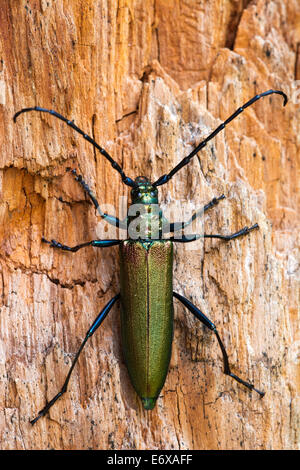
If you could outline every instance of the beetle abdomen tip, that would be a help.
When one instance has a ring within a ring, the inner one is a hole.
[[[141,398],[143,405],[144,409],[148,410],[152,410],[154,407],[156,402],[156,398]]]

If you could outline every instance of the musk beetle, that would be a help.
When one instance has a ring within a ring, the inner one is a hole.
[[[215,325],[189,300],[172,289],[173,242],[189,243],[200,238],[215,238],[227,241],[243,236],[258,228],[257,224],[243,228],[237,232],[229,235],[209,234],[200,234],[163,237],[167,233],[174,234],[192,223],[198,216],[219,203],[225,196],[215,197],[200,210],[196,211],[188,221],[167,223],[158,204],[158,187],[165,184],[199,152],[213,138],[228,124],[247,108],[261,98],[275,93],[283,96],[285,106],[288,98],[282,91],[268,90],[254,97],[238,109],[195,148],[189,155],[184,158],[169,172],[152,183],[146,176],[140,176],[133,180],[126,175],[118,163],[92,138],[86,134],[72,122],[55,111],[39,107],[24,108],[14,115],[14,122],[20,114],[32,111],[48,113],[64,122],[88,141],[106,158],[120,175],[124,184],[131,187],[132,204],[129,208],[127,216],[123,221],[102,211],[95,196],[83,178],[73,168],[72,173],[90,199],[103,219],[114,226],[127,231],[129,236],[126,240],[113,239],[103,240],[94,240],[71,247],[54,240],[49,241],[43,238],[43,242],[49,244],[51,248],[74,252],[84,247],[91,246],[100,248],[119,245],[120,255],[120,292],[112,298],[102,310],[88,330],[82,343],[74,358],[62,388],[45,406],[31,422],[33,424],[46,414],[58,399],[66,392],[73,369],[86,343],[102,323],[116,302],[120,300],[121,306],[121,332],[125,360],[132,383],[146,410],[152,410],[165,381],[170,361],[173,332],[173,298],[178,300],[199,320],[215,334],[222,353],[225,373],[247,388],[256,392],[263,398],[264,393],[231,372],[227,353]],[[136,233],[130,234],[130,227],[137,219],[137,212],[139,221]],[[129,211],[135,204],[140,210],[133,214]]]

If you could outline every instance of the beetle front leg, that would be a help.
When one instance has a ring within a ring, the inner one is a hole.
[[[103,219],[109,223],[114,226],[122,229],[127,230],[127,217],[123,220],[121,220],[115,217],[110,215],[103,212],[102,211],[98,202],[93,192],[80,174],[77,174],[76,170],[75,169],[71,170],[70,168],[67,168],[67,171],[72,171],[70,172],[74,175],[75,181],[77,181],[90,198],[95,207],[97,211]]]
[[[256,391],[262,398],[266,393],[255,388],[254,385],[241,379],[241,378],[231,372],[227,353],[223,343],[219,335],[215,325],[194,305],[187,299],[179,294],[173,291],[173,296],[176,298],[199,320],[212,331],[214,332],[216,336],[223,355],[224,373],[243,385],[249,389]]]
[[[75,252],[84,247],[90,246],[99,247],[108,247],[120,244],[122,240],[94,240],[87,242],[71,247],[60,243],[53,239],[49,241],[42,237],[42,242],[50,245],[50,247],[61,249],[66,251]]]
[[[207,204],[202,208],[195,212],[189,220],[185,222],[176,222],[170,223],[166,221],[164,226],[163,227],[163,233],[172,233],[176,231],[181,230],[190,225],[194,220],[200,216],[201,216],[210,208],[217,205],[219,201],[225,198],[225,196],[223,193],[220,197],[216,198],[217,197],[214,198]]]
[[[87,332],[85,337],[81,345],[76,354],[61,390],[49,401],[43,409],[39,411],[38,415],[32,420],[30,422],[33,426],[41,417],[45,415],[48,411],[54,404],[67,390],[68,384],[74,367],[77,362],[81,352],[83,349],[87,341],[94,333],[102,323],[106,317],[116,301],[120,298],[120,294],[118,294],[110,300],[98,315],[93,323]]]

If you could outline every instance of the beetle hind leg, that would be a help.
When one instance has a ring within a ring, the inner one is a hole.
[[[226,350],[222,341],[214,324],[194,305],[187,299],[179,294],[173,291],[173,296],[179,300],[180,300],[183,305],[199,320],[212,331],[214,332],[216,336],[223,355],[224,370],[224,374],[229,376],[252,391],[253,390],[259,394],[262,398],[265,394],[265,392],[261,391],[254,387],[254,385],[250,383],[245,381],[236,375],[232,373],[229,364],[228,356]]]
[[[45,415],[54,404],[67,390],[68,385],[71,375],[81,353],[87,341],[94,333],[102,323],[106,317],[116,301],[120,298],[120,294],[118,294],[112,298],[101,311],[87,332],[85,337],[78,350],[72,363],[64,383],[61,389],[50,401],[46,403],[45,407],[39,411],[38,415],[32,420],[30,422],[33,426],[41,417],[45,416]]]

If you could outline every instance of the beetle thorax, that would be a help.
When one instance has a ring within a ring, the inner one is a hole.
[[[131,194],[132,202],[128,212],[128,216],[129,226],[128,230],[130,238],[135,239],[155,239],[159,238],[159,233],[161,229],[161,221],[162,213],[158,203],[158,192],[156,187],[152,185],[150,181],[145,176],[140,176],[134,181],[138,184],[132,189]]]

